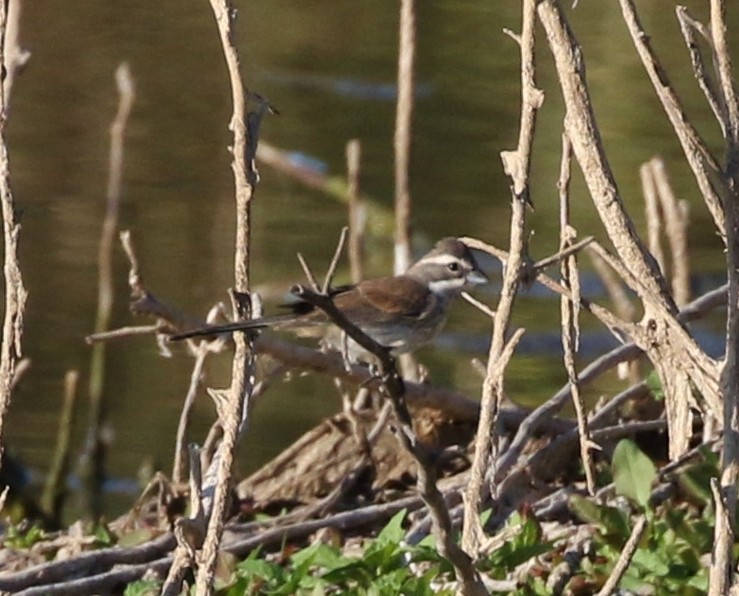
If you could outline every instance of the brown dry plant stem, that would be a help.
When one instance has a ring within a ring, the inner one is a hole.
[[[27,293],[24,287],[18,256],[18,246],[20,230],[10,183],[8,151],[5,141],[5,126],[7,119],[6,99],[4,91],[0,89],[0,201],[2,205],[4,257],[3,264],[5,302],[2,336],[0,347],[0,458],[4,451],[3,433],[6,415],[9,409],[16,366],[22,355],[21,343],[23,328],[23,317]],[[3,48],[3,54],[0,60],[4,70],[8,68],[4,51],[4,41],[7,21],[7,2],[0,4],[0,48]]]
[[[44,488],[41,499],[41,506],[43,510],[56,525],[61,525],[61,514],[66,488],[67,475],[69,470],[70,448],[72,430],[74,422],[74,412],[76,403],[79,374],[78,370],[69,370],[65,376],[62,408],[53,459],[45,479]]]
[[[399,46],[397,84],[398,90],[394,136],[395,220],[394,247],[394,274],[399,275],[405,273],[412,263],[412,225],[411,221],[412,203],[410,188],[410,169],[412,145],[412,129],[414,106],[415,79],[416,31],[416,0],[400,0]],[[418,363],[413,354],[405,354],[400,357],[399,363],[404,378],[416,381],[420,380]]]
[[[361,196],[360,184],[361,164],[361,142],[357,139],[351,139],[346,146],[347,175],[348,187],[348,218],[349,222],[348,253],[352,282],[357,283],[364,278],[364,238],[367,216],[365,203]]]
[[[109,177],[106,198],[106,207],[98,252],[98,290],[95,332],[100,333],[108,330],[113,303],[114,288],[113,275],[113,249],[118,221],[123,168],[125,130],[135,96],[135,89],[128,65],[123,62],[116,70],[115,77],[119,98],[118,108],[110,129]],[[103,436],[103,428],[105,420],[104,391],[106,348],[104,343],[93,345],[91,357],[89,385],[89,418],[86,441],[79,473],[87,490],[83,491],[83,512],[96,518],[101,513],[100,488],[104,473],[105,440]]]
[[[565,129],[573,144],[574,154],[580,166],[589,192],[610,240],[615,247],[628,283],[643,302],[644,318],[632,330],[632,338],[645,352],[657,370],[665,392],[669,425],[670,457],[676,458],[687,449],[692,429],[690,408],[693,386],[716,415],[723,411],[718,387],[719,365],[704,352],[676,317],[677,309],[666,283],[655,262],[641,242],[625,210],[606,156],[594,115],[585,77],[584,58],[557,0],[540,0],[537,9],[553,55],[566,108]]]
[[[387,350],[365,334],[341,313],[327,294],[315,292],[301,286],[295,286],[291,291],[295,295],[323,311],[346,335],[377,358],[379,365],[379,371],[383,393],[392,405],[396,420],[399,425],[397,435],[402,445],[413,457],[416,463],[417,487],[419,493],[429,509],[438,551],[443,557],[447,558],[454,567],[456,576],[462,587],[461,593],[468,596],[484,595],[488,593],[470,558],[455,541],[451,519],[444,498],[437,485],[436,463],[431,453],[419,440],[413,429],[413,422],[405,401],[405,384],[398,373],[394,359]]]
[[[723,128],[725,132],[724,194],[723,199],[726,215],[727,249],[727,264],[729,291],[726,348],[721,378],[721,387],[724,401],[723,424],[723,434],[720,487],[714,487],[717,516],[715,529],[713,554],[710,571],[710,594],[727,594],[729,589],[735,590],[735,565],[732,549],[736,538],[734,523],[737,498],[737,482],[739,478],[739,306],[736,301],[739,294],[739,102],[733,82],[731,62],[727,39],[727,29],[725,19],[726,5],[724,0],[710,0],[710,27],[718,85],[725,120]],[[721,509],[729,513],[720,517]]]
[[[690,55],[691,63],[697,81],[722,131],[722,135],[726,133],[724,106],[719,98],[710,76],[703,56],[700,50],[700,45],[698,37],[702,38],[713,50],[710,31],[702,24],[689,15],[685,6],[678,5],[675,10],[686,45]]]
[[[254,163],[257,147],[256,143],[262,116],[271,108],[261,97],[253,96],[259,107],[247,115],[246,95],[240,72],[238,54],[234,42],[234,23],[236,8],[227,0],[209,0],[217,24],[230,81],[233,109],[230,127],[234,135],[232,168],[234,177],[236,208],[236,223],[234,269],[235,317],[243,316],[243,299],[249,293],[249,266],[251,219],[251,203],[257,178]],[[249,338],[243,333],[234,333],[235,349],[233,359],[231,385],[219,414],[223,434],[216,459],[206,481],[215,483],[203,488],[212,492],[212,509],[205,514],[209,516],[206,536],[200,556],[196,580],[196,594],[204,595],[212,592],[218,552],[227,510],[227,504],[231,486],[232,469],[239,433],[247,417],[250,392],[253,388],[254,354]],[[241,299],[242,308],[235,307]]]
[[[662,223],[660,207],[656,186],[650,163],[644,163],[640,168],[639,172],[642,185],[642,191],[645,203],[645,217],[647,225],[647,244],[650,252],[655,259],[663,275],[667,272],[665,256],[662,248],[661,239]]]
[[[624,19],[640,59],[680,143],[688,163],[692,171],[707,207],[720,234],[725,235],[725,215],[721,205],[720,193],[714,188],[714,180],[719,176],[720,168],[701,137],[689,121],[677,95],[670,84],[666,73],[659,62],[650,44],[650,37],[644,30],[639,20],[633,0],[619,0]]]
[[[470,480],[465,491],[464,520],[462,544],[464,550],[474,558],[478,554],[483,534],[480,518],[480,505],[483,498],[484,480],[491,461],[495,445],[497,416],[502,395],[505,366],[504,354],[513,346],[506,339],[510,316],[521,279],[522,262],[526,255],[525,213],[529,199],[528,176],[535,124],[536,114],[544,99],[542,91],[536,87],[534,57],[535,31],[535,0],[523,0],[522,34],[518,39],[521,55],[522,100],[519,138],[517,150],[500,153],[504,168],[512,181],[512,202],[510,252],[506,262],[502,288],[494,322],[487,364],[486,376],[483,383],[480,417],[475,442],[475,450],[470,473]]]
[[[394,141],[395,167],[395,248],[394,271],[396,275],[404,273],[412,262],[411,240],[411,197],[409,185],[409,174],[412,138],[412,121],[414,105],[414,69],[416,46],[416,27],[415,0],[400,0],[400,23],[398,77],[398,89]]]
[[[205,365],[205,361],[209,353],[209,348],[206,341],[200,341],[195,349],[195,361],[191,374],[190,381],[181,412],[177,430],[174,460],[172,472],[172,481],[176,484],[183,482],[187,472],[186,462],[187,444],[187,433],[189,426],[190,416],[195,400],[201,377],[202,377]]]
[[[564,362],[568,377],[572,399],[577,418],[581,460],[585,473],[587,491],[592,496],[595,491],[595,479],[590,451],[593,444],[590,439],[587,420],[580,392],[580,385],[576,362],[576,357],[579,347],[580,328],[579,321],[581,298],[580,281],[576,255],[573,254],[561,260],[561,273],[562,285],[570,290],[571,296],[562,295],[560,299],[561,313],[562,340],[564,355]],[[571,175],[572,146],[567,136],[563,134],[561,166],[559,183],[560,203],[560,251],[564,251],[572,245],[576,238],[576,232],[570,225],[570,210],[569,187]]]
[[[10,104],[10,97],[15,80],[17,76],[26,64],[30,58],[31,52],[20,46],[20,23],[22,0],[8,0],[6,3],[7,17],[4,37],[3,62],[5,73],[3,81],[4,89],[4,102],[7,109]]]
[[[639,545],[639,543],[647,527],[647,519],[644,515],[640,515],[636,521],[629,537],[623,548],[614,568],[606,582],[599,592],[597,596],[611,596],[614,592],[627,569]]]
[[[664,226],[664,230],[670,249],[671,273],[671,285],[675,302],[679,308],[690,301],[690,260],[688,251],[687,228],[689,222],[687,202],[678,200],[673,191],[667,173],[664,161],[656,156],[648,163],[659,200]]]

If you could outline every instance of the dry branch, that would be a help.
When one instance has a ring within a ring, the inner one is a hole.
[[[557,0],[542,0],[538,5],[538,14],[543,25],[553,54],[566,107],[565,129],[573,144],[574,152],[601,220],[627,274],[626,280],[642,301],[645,313],[641,323],[630,328],[631,338],[644,350],[658,372],[665,391],[667,412],[670,423],[670,454],[674,459],[687,449],[690,431],[690,404],[693,386],[701,394],[712,411],[717,414],[723,410],[719,395],[717,363],[704,352],[676,317],[677,309],[666,283],[657,266],[637,235],[632,222],[626,213],[603,148],[587,88],[583,56]]]
[[[595,491],[595,479],[590,451],[594,445],[590,439],[586,414],[581,398],[578,374],[576,363],[576,355],[579,349],[580,327],[579,321],[581,298],[580,280],[576,257],[574,254],[562,259],[560,268],[562,284],[571,291],[571,297],[561,296],[561,322],[565,369],[568,376],[573,403],[577,417],[581,459],[585,474],[588,493],[592,495]],[[569,190],[571,157],[571,144],[567,136],[563,135],[561,164],[559,184],[560,204],[560,252],[565,251],[575,242],[576,232],[569,224],[570,216]]]
[[[664,230],[670,247],[671,263],[671,285],[676,304],[680,307],[689,302],[690,298],[690,260],[688,250],[687,234],[688,218],[688,206],[686,201],[678,201],[671,187],[663,159],[654,158],[649,162],[660,202],[664,223]]]
[[[647,521],[646,516],[642,515],[638,517],[635,523],[630,536],[625,544],[610,576],[602,588],[598,593],[598,596],[610,596],[614,591],[618,585],[629,565],[634,555],[647,526]]]
[[[536,87],[534,55],[535,31],[535,0],[525,0],[522,5],[523,20],[520,40],[522,99],[518,145],[515,151],[501,152],[501,158],[506,174],[511,178],[513,195],[510,230],[510,253],[505,263],[504,278],[494,322],[481,401],[480,420],[475,441],[475,450],[470,472],[470,481],[465,491],[465,508],[462,543],[465,551],[474,557],[478,554],[483,534],[480,518],[480,503],[489,487],[483,487],[487,470],[495,465],[495,455],[497,431],[496,426],[498,412],[503,393],[505,362],[502,357],[506,347],[506,336],[515,299],[521,280],[522,264],[526,256],[526,208],[530,204],[528,181],[532,145],[537,112],[543,101],[543,93]]]
[[[348,252],[352,282],[357,283],[364,278],[364,238],[367,216],[365,203],[361,196],[360,187],[361,155],[361,145],[359,139],[353,139],[347,143],[346,150],[348,193],[348,214],[349,223]]]
[[[243,299],[249,293],[249,267],[251,220],[251,203],[257,178],[254,161],[257,149],[257,140],[262,118],[272,107],[260,97],[254,96],[258,109],[247,114],[246,95],[240,72],[239,58],[234,42],[233,22],[237,11],[229,0],[209,0],[216,20],[230,81],[233,109],[230,127],[234,135],[232,168],[234,177],[236,210],[235,215],[236,224],[234,262],[234,318],[241,318],[249,308]],[[208,526],[200,557],[196,580],[196,594],[205,595],[212,591],[219,547],[226,515],[233,463],[240,429],[247,418],[250,394],[254,384],[254,355],[250,340],[245,333],[235,333],[234,340],[236,348],[233,357],[231,385],[219,416],[223,434],[217,455],[206,477],[203,492],[213,507],[207,512]]]
[[[641,25],[632,0],[620,0],[623,16],[634,45],[660,101],[680,143],[688,163],[692,171],[707,207],[721,236],[725,236],[726,230],[725,214],[721,205],[720,193],[714,188],[714,180],[720,171],[717,160],[713,157],[702,138],[689,121],[675,92],[670,85],[669,80],[650,45],[650,38]]]
[[[22,0],[10,0],[6,2],[7,18],[4,34],[3,62],[5,74],[3,78],[4,92],[4,101],[6,108],[10,105],[10,99],[13,85],[17,76],[23,69],[31,56],[31,52],[20,46],[20,23]]]
[[[412,263],[411,241],[411,197],[409,185],[409,173],[411,153],[412,129],[412,121],[414,105],[414,69],[416,45],[416,27],[415,0],[400,0],[400,26],[398,72],[398,93],[394,140],[395,170],[395,246],[394,273],[398,275],[404,273]]]
[[[22,355],[21,343],[23,331],[23,317],[27,294],[23,282],[18,255],[18,245],[20,229],[10,184],[8,153],[5,141],[5,128],[7,120],[7,100],[4,90],[0,90],[0,200],[2,204],[4,261],[3,265],[5,305],[0,353],[0,458],[4,451],[5,444],[3,439],[5,420],[9,408],[16,367]],[[0,62],[4,72],[8,73],[8,58],[5,54],[5,36],[7,32],[8,16],[7,11],[8,3],[4,2],[0,8],[0,46],[3,52]]]
[[[725,594],[729,588],[735,592],[736,567],[733,546],[736,539],[735,514],[737,499],[737,483],[739,479],[739,305],[736,300],[739,295],[739,100],[734,86],[725,17],[726,5],[724,0],[710,0],[710,27],[719,89],[723,107],[725,139],[724,190],[723,202],[726,216],[727,268],[729,292],[725,357],[721,374],[721,389],[724,402],[723,419],[723,433],[720,488],[713,484],[716,507],[716,519],[713,556],[709,573],[710,583],[709,594]]]
[[[98,288],[95,333],[102,333],[108,330],[114,299],[113,250],[121,198],[125,132],[135,96],[135,88],[128,64],[122,63],[116,70],[115,76],[119,99],[117,112],[111,124],[110,133],[109,173],[106,197],[106,207],[98,250]],[[86,487],[85,494],[86,502],[83,508],[87,514],[96,517],[100,514],[100,494],[104,471],[105,440],[102,431],[106,416],[104,398],[106,351],[104,344],[95,344],[92,349],[89,378],[89,418],[83,458],[79,473]]]
[[[41,501],[42,510],[56,523],[61,523],[61,507],[66,490],[67,476],[69,469],[69,464],[71,436],[74,422],[74,413],[77,396],[77,389],[79,374],[78,370],[69,370],[65,376],[63,402],[53,459],[45,480]]]

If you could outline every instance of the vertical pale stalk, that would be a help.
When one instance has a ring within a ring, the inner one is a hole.
[[[3,89],[0,89],[0,201],[2,210],[4,257],[3,265],[5,300],[2,340],[0,347],[0,458],[4,450],[3,434],[6,414],[9,408],[15,369],[22,354],[21,345],[24,308],[27,295],[23,282],[18,255],[18,244],[20,228],[16,215],[15,205],[10,186],[9,173],[9,161],[7,147],[5,143],[5,125],[7,120],[6,97]],[[7,67],[4,46],[4,41],[8,16],[6,10],[7,5],[4,1],[0,6],[0,50],[2,54],[0,63],[5,71]]]
[[[412,137],[412,120],[414,105],[414,73],[416,34],[415,0],[401,0],[398,75],[398,93],[394,141],[395,163],[395,251],[394,268],[395,274],[402,274],[409,268],[412,259],[411,246],[411,198],[409,186],[409,173]]]
[[[581,460],[585,474],[587,490],[590,495],[595,495],[595,478],[590,453],[591,443],[586,415],[580,392],[580,383],[576,363],[576,355],[579,349],[579,339],[580,335],[579,320],[581,297],[579,273],[576,256],[572,254],[562,259],[560,268],[563,286],[570,290],[571,296],[561,295],[562,340],[564,355],[564,363],[570,385],[572,400],[577,418]],[[567,136],[563,134],[562,155],[559,184],[560,204],[560,251],[564,252],[572,246],[576,238],[576,231],[569,225],[570,217],[569,186],[571,176],[572,146]]]
[[[348,252],[351,274],[353,283],[358,283],[364,276],[364,235],[367,217],[365,204],[361,197],[360,184],[361,154],[361,142],[357,139],[352,139],[347,144],[346,149],[349,216]]]
[[[128,65],[123,62],[116,71],[115,77],[119,98],[118,110],[111,124],[110,135],[109,172],[106,196],[106,208],[98,250],[98,291],[95,333],[101,333],[108,330],[113,304],[113,249],[118,221],[123,170],[125,130],[135,96],[135,89]],[[106,343],[100,341],[92,347],[89,384],[89,419],[84,456],[79,473],[86,487],[83,508],[84,513],[96,518],[101,514],[100,491],[104,465],[104,441],[101,435],[105,416],[103,396],[105,375]]]
[[[470,480],[464,493],[464,521],[462,541],[463,549],[475,559],[478,553],[483,533],[479,515],[486,474],[491,466],[495,466],[492,456],[495,445],[497,415],[503,390],[504,366],[502,357],[507,348],[506,337],[510,317],[520,281],[521,263],[526,250],[525,213],[529,199],[528,176],[536,113],[543,100],[543,94],[535,85],[534,43],[535,39],[535,0],[524,0],[522,4],[523,19],[521,37],[516,39],[520,43],[521,59],[522,100],[519,139],[516,151],[500,153],[504,168],[513,181],[513,195],[511,221],[510,251],[504,270],[504,278],[494,324],[488,357],[486,377],[483,384],[480,417],[475,442],[475,450],[470,473]]]
[[[726,9],[724,0],[711,0],[711,34],[714,47],[716,66],[726,119],[725,192],[723,203],[726,211],[727,269],[729,288],[727,323],[726,351],[721,377],[721,390],[723,397],[723,426],[722,467],[720,487],[714,489],[717,511],[712,562],[710,569],[710,594],[726,594],[733,586],[735,564],[732,551],[735,539],[734,516],[737,499],[737,482],[739,478],[739,311],[737,300],[739,293],[739,102],[733,85],[730,52],[727,44],[725,15]],[[731,512],[722,516],[717,515],[722,511]]]
[[[5,107],[9,106],[12,89],[16,76],[29,59],[31,55],[29,51],[21,47],[19,39],[20,31],[20,23],[22,0],[9,0],[6,2],[7,12],[7,20],[3,39],[4,51],[4,58],[3,63],[5,72],[5,76],[3,81],[5,97]]]
[[[234,268],[235,316],[242,317],[247,307],[243,302],[249,291],[249,273],[251,202],[257,177],[253,167],[258,126],[267,104],[261,104],[258,112],[249,114],[249,128],[247,132],[246,109],[246,94],[240,73],[238,53],[234,44],[233,22],[237,11],[229,0],[209,0],[216,20],[230,79],[233,109],[230,127],[234,136],[232,150],[233,157],[232,166],[235,187],[236,223]],[[233,464],[239,433],[246,420],[250,394],[253,387],[253,372],[254,358],[251,344],[244,333],[234,333],[235,350],[233,359],[231,386],[218,410],[223,436],[207,482],[214,482],[207,489],[210,493],[205,498],[212,499],[207,530],[196,579],[196,594],[204,595],[212,592],[218,553],[227,511]],[[247,136],[251,142],[251,146],[247,146]]]
[[[63,399],[63,405],[57,433],[57,438],[52,461],[44,483],[44,487],[41,499],[41,505],[43,510],[55,524],[61,525],[61,507],[63,503],[66,487],[67,476],[69,469],[69,460],[72,429],[74,421],[74,411],[76,402],[79,374],[78,370],[69,370],[65,376]]]

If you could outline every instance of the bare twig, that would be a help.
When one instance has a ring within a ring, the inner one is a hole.
[[[4,91],[0,90],[0,199],[2,207],[4,255],[4,292],[5,303],[2,336],[0,347],[0,458],[4,451],[5,444],[3,439],[5,420],[10,404],[12,387],[17,364],[22,356],[21,344],[23,329],[23,316],[27,293],[24,287],[18,256],[18,243],[20,230],[10,185],[8,153],[5,141],[5,125],[7,121],[7,102]],[[7,3],[2,3],[0,10],[0,45],[4,45],[4,40],[7,30]],[[3,54],[0,63],[6,72],[9,66],[3,49]]]
[[[724,493],[719,485],[719,479],[711,478],[710,485],[714,500],[715,516],[714,549],[709,572],[710,574],[709,596],[722,596],[729,593],[729,589],[732,585],[733,568],[731,551],[733,545],[731,541],[733,537],[732,527],[733,522],[727,511],[727,504]]]
[[[188,453],[190,474],[189,478],[190,500],[189,516],[180,518],[175,523],[174,533],[177,541],[177,547],[173,555],[173,561],[161,591],[162,596],[175,596],[181,593],[181,586],[188,568],[192,566],[196,557],[197,549],[202,546],[206,528],[206,523],[202,503],[202,477],[200,465],[199,448],[194,444],[189,446]]]
[[[675,10],[689,53],[694,73],[701,89],[724,135],[726,135],[726,118],[725,107],[713,86],[701,53],[698,47],[698,41],[696,34],[700,35],[709,46],[713,55],[713,46],[710,33],[704,25],[694,19],[689,15],[685,6],[676,6]]]
[[[346,149],[348,189],[349,221],[349,228],[348,251],[352,282],[357,284],[364,276],[364,236],[367,218],[366,205],[361,196],[360,187],[361,145],[358,139],[348,141]]]
[[[136,547],[125,547],[117,546],[84,553],[70,559],[52,561],[0,577],[0,590],[15,593],[28,588],[37,587],[37,594],[52,593],[48,586],[73,578],[98,573],[115,565],[121,565],[125,568],[143,561],[149,564],[165,556],[175,545],[175,537],[171,534],[166,534]],[[142,570],[127,581],[133,581],[142,575],[146,569],[145,563]],[[96,593],[104,592],[105,588],[101,587],[91,592]]]
[[[537,261],[530,266],[530,272],[526,272],[528,277],[534,276],[541,272],[550,266],[561,262],[571,256],[575,255],[587,247],[595,239],[591,236],[588,236],[566,247],[561,249],[553,255],[544,258]],[[527,281],[531,281],[529,278]]]
[[[337,267],[346,242],[348,232],[348,228],[346,226],[342,228],[339,239],[332,258],[324,278],[324,282],[321,288],[322,293],[328,293],[330,287]]]
[[[562,339],[565,369],[568,375],[573,402],[577,417],[581,459],[585,474],[588,493],[592,495],[595,490],[595,480],[590,453],[591,443],[586,415],[582,401],[575,358],[579,348],[579,318],[581,298],[579,275],[576,257],[573,255],[562,260],[561,267],[562,284],[570,289],[572,294],[571,298],[561,296],[562,330]],[[561,166],[559,182],[560,204],[560,250],[564,250],[572,244],[576,236],[575,230],[570,226],[569,201],[570,170],[572,149],[568,136],[563,135]]]
[[[314,290],[315,291],[320,291],[321,286],[318,282],[305,257],[299,252],[297,255],[298,260],[309,283]]]
[[[98,253],[98,270],[99,274],[97,311],[95,326],[95,333],[107,332],[113,304],[113,249],[118,219],[123,171],[125,130],[135,96],[134,84],[127,64],[122,63],[116,71],[115,75],[119,98],[118,110],[111,125],[110,133],[111,137],[106,205]],[[97,518],[100,512],[99,494],[105,466],[104,458],[105,446],[102,431],[106,415],[103,397],[105,377],[105,365],[106,351],[103,343],[93,345],[90,368],[89,389],[90,410],[84,456],[79,474],[86,485],[85,498],[87,502],[84,507],[87,514]]]
[[[395,162],[395,249],[394,270],[396,275],[404,273],[412,262],[411,240],[411,198],[409,184],[409,174],[412,134],[412,121],[414,105],[414,71],[416,36],[415,0],[400,0],[400,30],[398,72],[398,94],[395,127],[394,146]]]
[[[200,341],[196,349],[196,356],[191,375],[190,382],[180,415],[177,431],[175,448],[175,452],[172,475],[172,481],[177,484],[183,482],[186,473],[186,469],[185,465],[187,449],[187,432],[189,427],[190,415],[194,402],[199,384],[202,377],[206,358],[209,352],[208,341]]]
[[[606,261],[590,246],[587,251],[595,271],[605,287],[606,292],[613,304],[616,314],[625,321],[632,321],[636,313],[636,310],[625,289],[622,281],[608,265]]]
[[[627,541],[622,549],[618,559],[607,581],[598,593],[598,596],[610,596],[617,587],[629,565],[635,553],[647,525],[647,520],[644,515],[640,515],[637,519],[630,535]]]
[[[4,98],[6,109],[10,104],[10,99],[13,85],[17,76],[22,70],[32,55],[27,49],[21,47],[19,40],[20,34],[20,23],[22,0],[10,0],[6,2],[7,10],[7,21],[4,36],[4,64],[5,74],[3,82],[4,84]]]
[[[660,204],[653,173],[650,162],[643,164],[640,168],[640,175],[642,186],[642,191],[645,202],[645,214],[647,225],[648,248],[655,259],[663,275],[667,272],[665,258],[661,243],[661,221]]]
[[[618,317],[625,321],[633,321],[636,315],[636,309],[627,291],[623,281],[593,247],[589,247],[587,252],[594,270],[600,279]],[[639,360],[633,360],[617,370],[619,378],[627,378],[634,384],[641,378]]]
[[[720,193],[716,191],[712,179],[720,170],[717,160],[713,157],[702,138],[689,121],[676,94],[670,84],[666,73],[661,66],[650,44],[650,37],[644,30],[639,20],[632,0],[619,0],[622,9],[623,17],[633,41],[634,45],[660,101],[673,127],[709,211],[720,234],[725,237],[726,229],[725,215],[721,205]]]
[[[117,329],[88,335],[85,339],[88,344],[90,344],[112,340],[145,335],[153,335],[161,332],[163,328],[159,323],[154,325],[123,327]]]
[[[74,421],[74,411],[77,395],[77,387],[79,376],[79,372],[75,370],[69,370],[65,376],[62,412],[60,416],[56,445],[54,451],[54,458],[47,473],[41,503],[46,514],[57,523],[61,522],[61,508],[66,488],[67,475],[69,468],[70,438]]]
[[[234,177],[236,210],[236,226],[234,260],[234,319],[242,318],[249,306],[243,298],[249,295],[249,280],[251,219],[251,205],[255,185],[258,178],[254,162],[257,150],[257,140],[262,117],[273,109],[265,99],[255,95],[251,96],[258,106],[247,114],[246,95],[240,72],[239,58],[234,42],[233,22],[236,15],[236,9],[229,0],[209,0],[216,20],[230,81],[233,109],[230,127],[234,135],[232,168]],[[217,455],[209,470],[203,490],[209,497],[212,493],[212,509],[206,512],[209,521],[196,579],[196,593],[202,596],[212,591],[218,552],[225,520],[233,464],[239,432],[247,420],[250,394],[254,384],[254,355],[249,336],[244,333],[235,333],[233,337],[235,345],[232,368],[231,384],[220,418],[223,435]]]
[[[690,285],[690,259],[688,251],[687,235],[688,217],[688,205],[686,201],[678,201],[671,187],[663,160],[659,158],[653,158],[650,162],[652,174],[659,197],[664,223],[664,228],[670,248],[671,260],[671,284],[676,304],[681,307],[689,302],[691,290]]]
[[[495,319],[495,311],[486,304],[476,298],[467,292],[462,292],[461,297],[467,302],[485,314],[493,320]]]
[[[529,198],[528,177],[532,144],[537,112],[543,101],[543,92],[536,87],[534,58],[535,22],[536,1],[526,0],[522,4],[523,20],[520,40],[522,93],[519,138],[516,150],[501,153],[504,170],[511,179],[513,196],[511,219],[510,253],[505,263],[503,284],[495,317],[488,357],[486,378],[483,383],[480,416],[475,442],[475,449],[470,472],[470,481],[465,491],[465,506],[462,544],[465,551],[476,558],[482,540],[483,532],[480,519],[480,505],[488,488],[483,486],[488,468],[495,467],[496,420],[503,391],[504,366],[501,357],[506,347],[505,339],[513,306],[521,280],[521,266],[526,254],[525,216]]]
[[[725,132],[724,203],[726,219],[728,295],[726,346],[721,381],[722,396],[724,401],[723,420],[723,433],[720,488],[712,483],[716,506],[716,519],[713,555],[709,572],[709,594],[715,595],[727,593],[729,589],[736,590],[734,583],[736,563],[733,553],[733,545],[736,537],[735,518],[737,499],[737,483],[739,479],[739,305],[736,300],[739,293],[739,101],[733,82],[730,52],[727,39],[726,4],[724,0],[710,0],[711,16],[710,26],[719,88],[725,113],[724,127]]]

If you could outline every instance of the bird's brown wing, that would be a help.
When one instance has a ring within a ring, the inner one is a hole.
[[[343,302],[348,305],[351,294],[357,293],[362,300],[351,300],[351,302],[360,304],[359,308],[373,311],[375,316],[384,314],[388,317],[406,316],[411,317],[420,315],[428,305],[429,290],[424,284],[412,278],[399,276],[394,278],[378,278],[364,281],[357,285],[352,292],[338,295],[335,299],[336,304],[341,308]],[[392,283],[387,282],[392,279]]]

